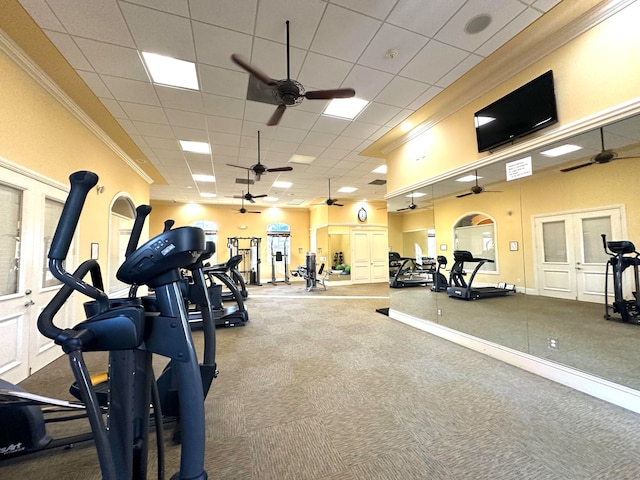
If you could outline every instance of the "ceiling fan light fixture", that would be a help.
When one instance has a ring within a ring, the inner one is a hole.
[[[141,52],[143,62],[150,77],[153,83],[161,85],[190,89],[191,90],[200,90],[199,87],[195,63],[181,60],[170,57],[148,52]]]
[[[335,98],[328,104],[323,113],[323,115],[353,120],[370,102],[356,97],[351,98]]]

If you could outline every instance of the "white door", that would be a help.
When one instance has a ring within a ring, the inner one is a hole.
[[[539,294],[553,297],[600,303],[604,301],[605,275],[606,264],[609,256],[604,253],[601,235],[606,234],[608,239],[622,239],[622,211],[618,208],[574,213],[535,218],[537,285]]]
[[[354,231],[352,234],[352,263],[351,274],[353,283],[365,283],[388,282],[388,244],[386,232],[382,231]]]
[[[59,282],[50,275],[46,256],[67,192],[4,168],[0,166],[0,195],[3,207],[0,225],[0,331],[0,376],[10,382],[17,383],[59,356],[63,351],[51,341],[40,334],[37,329],[37,317],[59,289]],[[71,306],[66,306],[56,319],[63,328],[69,326]]]

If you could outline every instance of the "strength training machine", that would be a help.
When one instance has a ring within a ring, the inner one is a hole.
[[[319,282],[324,291],[327,291],[325,283],[327,278],[331,273],[329,269],[325,270],[325,263],[321,264],[320,268],[316,272],[316,254],[313,252],[306,252],[305,266],[298,266],[296,270],[291,271],[292,276],[296,277],[299,276],[306,280],[306,291],[310,291],[317,288]]]

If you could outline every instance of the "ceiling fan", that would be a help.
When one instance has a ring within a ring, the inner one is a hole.
[[[347,88],[327,90],[321,90],[305,92],[304,87],[297,81],[290,78],[290,56],[289,33],[289,21],[286,20],[286,29],[287,79],[277,80],[273,79],[255,67],[250,64],[238,54],[231,54],[232,61],[252,75],[267,86],[271,88],[274,99],[278,105],[275,111],[270,118],[266,125],[273,126],[278,124],[288,106],[294,106],[300,104],[304,98],[311,99],[329,100],[336,98],[350,98],[355,95],[355,91],[351,88]]]
[[[625,159],[638,158],[637,156],[619,157],[617,152],[613,150],[609,149],[605,149],[604,140],[604,132],[602,127],[598,130],[600,130],[601,147],[601,151],[597,154],[592,157],[589,162],[565,168],[560,170],[562,172],[568,172],[595,164],[601,164],[608,163],[616,159]]]
[[[466,196],[474,194],[479,194],[484,192],[489,193],[499,193],[501,192],[497,191],[486,190],[478,184],[478,180],[477,169],[474,174],[475,178],[475,185],[471,188],[469,192],[455,196],[458,198],[466,197]]]
[[[341,207],[345,205],[338,203],[338,199],[332,199],[331,196],[330,177],[328,180],[328,189],[329,195],[326,201],[324,202],[329,206],[337,206]]]
[[[418,207],[417,206],[414,202],[414,193],[412,190],[411,195],[411,202],[409,205],[409,206],[403,208],[397,209],[397,211],[414,210]]]
[[[243,190],[243,194],[240,198],[242,199],[241,204],[241,208],[237,211],[242,214],[249,213],[259,214],[262,212],[260,211],[251,211],[247,210],[244,206],[244,202],[245,196],[244,197],[244,192]]]
[[[269,168],[262,164],[260,160],[260,131],[258,131],[258,163],[250,167],[245,167],[240,165],[230,164],[226,164],[229,166],[245,169],[254,173],[256,181],[259,181],[262,175],[267,172],[276,172],[291,171],[294,169],[290,166],[281,167],[273,168]]]
[[[263,198],[269,196],[266,194],[257,195],[253,195],[250,193],[250,189],[249,185],[253,182],[249,179],[249,175],[250,171],[248,169],[247,171],[247,193],[243,193],[243,195],[241,196],[233,196],[233,198],[242,198],[250,202],[251,203],[255,203],[254,199],[259,198]]]

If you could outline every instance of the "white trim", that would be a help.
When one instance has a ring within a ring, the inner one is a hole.
[[[146,174],[131,157],[121,149],[119,145],[90,118],[57,84],[0,28],[0,49],[45,90],[49,94],[55,99],[73,115],[89,130],[93,133],[144,180],[149,184],[153,184],[153,179]]]
[[[423,331],[484,354],[501,361],[600,399],[640,414],[640,391],[621,385],[575,369],[469,335],[430,321],[417,318],[390,308],[389,317]]]

